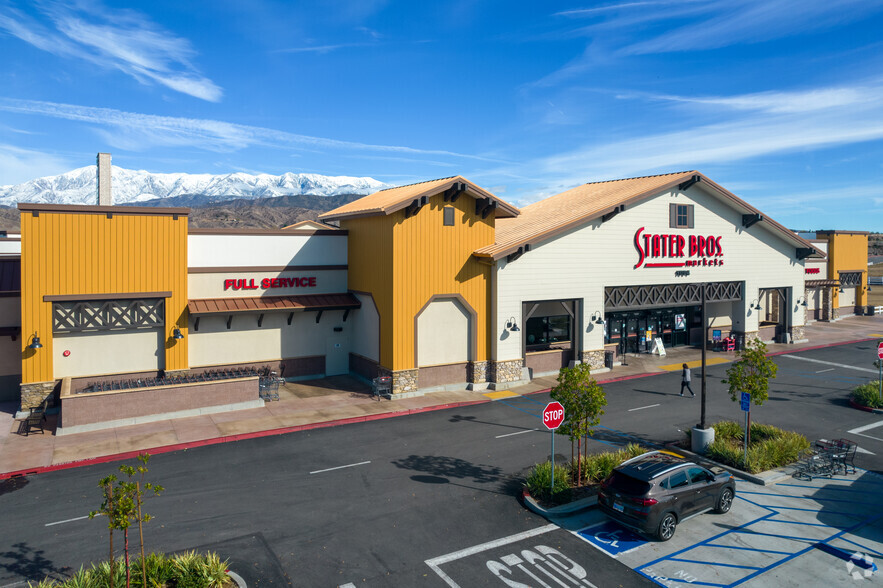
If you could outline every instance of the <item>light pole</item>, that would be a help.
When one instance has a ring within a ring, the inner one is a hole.
[[[706,358],[707,336],[706,296],[706,290],[707,282],[700,285],[701,291],[701,321],[702,325],[701,354],[701,367],[702,371],[701,380],[701,406],[700,429],[706,429]]]

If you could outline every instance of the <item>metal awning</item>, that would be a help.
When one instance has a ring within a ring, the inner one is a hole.
[[[353,294],[347,293],[329,294],[253,297],[242,297],[195,299],[188,301],[188,309],[191,315],[220,314],[225,314],[249,312],[286,311],[302,310],[307,311],[340,310],[355,309],[360,308],[361,303]]]

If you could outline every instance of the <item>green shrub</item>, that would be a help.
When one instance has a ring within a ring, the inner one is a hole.
[[[229,578],[226,572],[228,561],[222,561],[216,553],[199,554],[194,551],[169,557],[162,554],[151,553],[145,556],[148,588],[163,588],[167,586],[176,586],[176,588],[220,588],[229,582]],[[70,578],[62,582],[46,579],[37,584],[28,584],[32,588],[109,588],[110,564],[105,560],[88,568],[82,568]],[[141,561],[139,557],[131,562],[130,583],[133,588],[142,588]],[[119,588],[126,586],[124,559],[120,558],[114,566],[114,587]]]
[[[576,480],[577,466],[579,464],[583,479],[578,484],[596,484],[601,482],[609,476],[615,467],[627,460],[647,452],[647,449],[636,444],[630,444],[622,449],[612,452],[606,452],[584,456],[578,456],[576,460],[569,465],[569,472],[572,480]]]
[[[706,456],[713,460],[750,473],[756,473],[783,466],[797,461],[802,453],[810,447],[810,443],[804,436],[797,433],[758,423],[752,423],[747,465],[745,462],[742,429],[734,421],[723,421],[714,425],[715,431],[715,441],[707,447]]]
[[[852,401],[861,406],[872,408],[883,408],[883,400],[880,399],[880,381],[875,381],[856,387],[851,394]]]
[[[534,466],[526,481],[526,486],[530,494],[536,499],[551,502],[560,503],[567,502],[570,498],[571,490],[568,481],[568,470],[563,466],[555,465],[554,490],[551,486],[552,482],[551,477],[552,473],[551,464],[547,461]]]

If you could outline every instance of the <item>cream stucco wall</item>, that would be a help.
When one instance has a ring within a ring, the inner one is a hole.
[[[361,308],[351,312],[348,321],[352,352],[374,361],[380,361],[380,317],[373,299],[369,294],[355,294],[361,303]]]
[[[189,343],[189,360],[191,368],[218,365],[236,364],[325,355],[327,339],[334,334],[333,327],[342,327],[346,333],[348,323],[342,322],[343,311],[324,311],[320,323],[316,323],[317,312],[294,312],[291,325],[287,324],[289,312],[265,312],[261,328],[257,323],[260,313],[234,313],[230,331],[226,327],[227,315],[205,315],[200,317],[199,329],[195,331],[195,317],[190,316]],[[348,353],[349,336],[340,339],[344,352]]]
[[[843,292],[839,294],[839,304],[840,308],[849,308],[851,313],[852,311],[851,309],[855,307],[856,301],[856,287],[844,287]]]
[[[417,318],[417,358],[419,367],[465,362],[470,359],[470,315],[456,299],[444,299],[431,302]]]
[[[345,265],[347,261],[347,237],[328,235],[263,235],[211,234],[189,234],[188,239],[188,267],[239,267],[258,266],[321,265]]]
[[[693,283],[708,281],[744,281],[744,301],[728,304],[732,317],[723,318],[724,306],[712,311],[716,324],[732,323],[733,330],[750,332],[758,329],[758,314],[747,309],[747,303],[757,298],[760,288],[789,287],[798,293],[803,293],[804,265],[795,259],[795,246],[767,230],[761,222],[747,229],[741,228],[742,214],[703,189],[700,182],[683,193],[676,190],[659,195],[632,206],[605,223],[596,220],[539,244],[532,244],[531,251],[509,264],[503,257],[495,266],[496,326],[494,360],[513,360],[521,357],[521,337],[503,336],[505,320],[512,315],[522,324],[522,301],[567,298],[584,299],[584,320],[583,351],[603,349],[603,328],[587,319],[596,311],[604,311],[604,287],[662,284]],[[634,244],[636,231],[643,226],[646,234],[712,235],[721,237],[723,266],[703,266],[684,268],[634,268],[639,259]],[[669,227],[669,207],[671,203],[694,204],[694,229],[673,229]],[[802,307],[800,312],[792,312],[791,325],[803,325]],[[684,277],[675,275],[675,270],[689,270],[691,275]]]
[[[153,371],[164,368],[164,334],[162,329],[141,329],[126,331],[111,331],[59,334],[54,334],[53,358],[54,378],[92,376],[107,374]],[[69,357],[64,356],[64,351],[70,351]]]

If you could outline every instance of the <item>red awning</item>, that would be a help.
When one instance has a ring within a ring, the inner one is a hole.
[[[188,301],[188,311],[193,315],[218,313],[223,314],[246,312],[255,312],[297,310],[310,311],[356,309],[361,307],[361,303],[355,296],[349,293],[327,294],[305,295],[229,298],[196,299]]]

